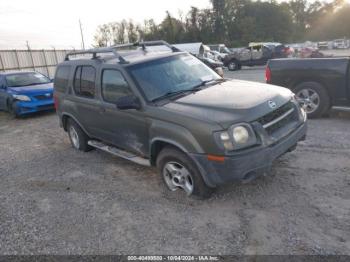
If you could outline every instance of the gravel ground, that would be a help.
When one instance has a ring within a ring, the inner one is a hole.
[[[297,150],[284,156],[277,160],[270,175],[246,184],[232,184],[219,188],[210,200],[200,201],[188,199],[179,194],[170,194],[163,188],[156,170],[139,166],[97,150],[86,153],[76,151],[71,147],[67,136],[58,126],[58,121],[55,113],[44,113],[12,121],[5,113],[0,114],[0,254],[214,254],[350,254],[350,132],[350,114],[334,113],[328,118],[309,121],[308,140],[299,144]],[[236,78],[246,79],[247,75],[264,76],[261,69],[252,68],[231,74]]]

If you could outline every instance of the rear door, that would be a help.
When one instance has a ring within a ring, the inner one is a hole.
[[[100,116],[99,109],[100,111],[100,100],[98,99],[98,95],[96,91],[96,80],[97,72],[98,68],[93,64],[86,64],[77,66],[76,65],[73,81],[73,86],[72,90],[73,94],[69,96],[70,106],[70,110],[79,123],[86,130],[90,136],[98,138],[100,137],[99,129],[97,120]]]
[[[119,110],[116,105],[118,98],[134,94],[122,72],[114,68],[108,68],[108,67],[101,70],[101,81],[99,81],[101,93],[101,107],[102,109],[99,127],[104,136],[108,142],[118,147],[133,153],[143,156],[148,156],[149,137],[147,123],[147,119],[142,110]]]

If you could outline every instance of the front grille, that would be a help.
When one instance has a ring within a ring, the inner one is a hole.
[[[291,102],[289,102],[284,105],[257,120],[264,128],[269,135],[271,135],[283,127],[292,122],[296,120],[296,109],[295,105]]]
[[[50,95],[39,95],[33,96],[38,100],[45,100],[52,99],[52,94],[48,94]]]

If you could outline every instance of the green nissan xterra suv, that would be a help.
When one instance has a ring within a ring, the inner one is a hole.
[[[146,166],[156,166],[169,190],[174,191],[181,188],[187,195],[203,198],[209,196],[212,189],[221,184],[236,180],[247,181],[267,172],[275,159],[285,153],[294,149],[298,141],[306,137],[306,114],[299,106],[290,90],[280,87],[252,82],[223,79],[215,72],[189,53],[183,52],[163,41],[155,41],[122,45],[106,48],[95,49],[68,54],[64,62],[58,65],[54,82],[54,99],[61,126],[67,131],[71,142],[74,148],[84,151],[97,148]],[[148,47],[165,45],[170,50],[154,51]]]

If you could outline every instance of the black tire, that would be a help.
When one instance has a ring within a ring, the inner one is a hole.
[[[240,70],[241,68],[241,67],[237,60],[231,60],[227,65],[227,67],[229,71],[233,71]]]
[[[317,108],[313,111],[311,112],[307,112],[308,118],[318,118],[327,113],[331,107],[330,98],[325,88],[320,84],[316,82],[304,82],[299,84],[293,89],[293,90],[296,95],[300,94],[303,90],[310,90],[318,95],[319,99],[318,100],[318,104]]]
[[[73,147],[74,148],[81,151],[85,152],[89,151],[93,149],[94,148],[89,145],[88,144],[89,138],[86,134],[81,128],[73,119],[69,118],[67,121],[67,130],[70,141]],[[75,139],[79,140],[78,141],[76,144]],[[73,132],[75,132],[74,136],[73,133]],[[75,135],[76,133],[76,137]]]
[[[196,165],[186,154],[179,150],[173,147],[165,147],[159,154],[157,158],[157,167],[164,183],[164,185],[168,190],[166,191],[173,191],[168,187],[165,176],[162,172],[165,172],[165,166],[169,163],[173,163],[175,162],[180,164],[188,170],[191,177],[193,188],[192,192],[187,196],[193,197],[199,199],[205,199],[210,197],[212,192],[213,192],[213,188],[208,187],[205,183]]]
[[[12,117],[13,119],[18,117],[18,115],[16,111],[16,101],[10,102],[9,100],[7,103],[7,110],[10,115],[11,119]]]

